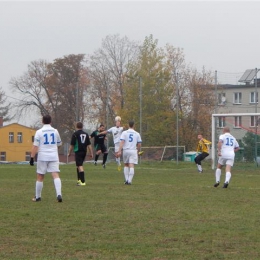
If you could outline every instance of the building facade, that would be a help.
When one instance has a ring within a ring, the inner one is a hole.
[[[0,124],[0,161],[16,162],[17,161],[29,161],[30,159],[31,150],[36,130],[16,123],[14,123],[4,126]]]
[[[255,84],[246,84],[242,85],[217,85],[217,104],[216,114],[241,113],[260,113],[260,109],[258,101],[258,87],[255,86]],[[232,117],[218,117],[216,124],[219,133],[224,126],[229,126],[232,132],[237,139],[241,139],[245,134],[246,132],[250,132],[260,134],[260,129],[258,129],[259,121],[260,117],[252,116],[234,116]]]

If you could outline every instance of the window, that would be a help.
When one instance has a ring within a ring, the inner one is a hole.
[[[255,116],[251,116],[250,125],[250,127],[254,127],[255,126],[256,118]]]
[[[17,135],[17,141],[18,143],[22,143],[22,132],[18,132]]]
[[[26,152],[25,155],[25,161],[30,161],[31,155],[31,153],[30,152]]]
[[[236,104],[241,104],[242,102],[242,93],[241,92],[237,92],[235,93],[234,94],[234,99],[233,103]]]
[[[1,152],[0,155],[0,161],[6,161],[6,152]]]
[[[14,143],[14,132],[9,132],[9,143]]]
[[[236,116],[235,119],[235,125],[234,123],[235,128],[241,128],[242,124],[242,117],[240,116]]]
[[[218,117],[218,127],[221,128],[225,127],[225,117]]]
[[[220,105],[224,105],[226,101],[226,98],[225,93],[219,93],[218,96],[218,104]]]
[[[250,103],[258,103],[258,92],[251,92],[250,95]]]

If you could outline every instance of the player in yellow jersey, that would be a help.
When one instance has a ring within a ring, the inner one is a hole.
[[[198,134],[198,139],[199,141],[197,147],[197,153],[199,153],[195,158],[194,160],[197,166],[199,173],[202,173],[203,170],[201,165],[201,161],[205,159],[209,154],[209,145],[212,143],[204,138],[203,138],[202,134]]]

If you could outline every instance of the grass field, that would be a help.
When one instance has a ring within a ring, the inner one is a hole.
[[[181,162],[177,166],[175,162],[149,163],[144,162],[136,167],[133,185],[123,185],[123,173],[117,172],[115,163],[109,163],[106,169],[85,163],[87,186],[83,187],[76,187],[76,173],[74,165],[61,165],[61,175],[63,195],[63,203],[57,203],[53,183],[50,175],[46,175],[41,202],[34,203],[30,200],[34,196],[35,182],[35,168],[28,165],[0,165],[0,259],[24,259],[57,260],[61,259],[78,260],[84,259],[117,260],[138,260],[147,259],[151,260],[180,259],[260,259],[260,212],[259,208],[260,188],[260,172],[258,167],[235,164],[231,181],[228,189],[214,188],[215,179],[214,173],[209,164],[204,163],[204,174],[199,174],[196,170],[195,164]],[[225,178],[222,172],[222,184]]]

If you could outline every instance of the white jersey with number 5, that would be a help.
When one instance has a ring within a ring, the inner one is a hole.
[[[124,143],[123,150],[136,150],[137,143],[142,143],[141,137],[140,134],[133,129],[129,129],[127,130],[122,132],[120,139],[120,140],[124,140]]]
[[[60,136],[57,130],[50,125],[49,124],[45,124],[42,128],[36,131],[33,145],[38,147],[38,155],[37,160],[40,161],[59,161],[58,152],[58,148],[56,147],[62,144]]]
[[[229,133],[227,133],[220,135],[219,140],[221,143],[222,141],[221,153],[221,157],[224,158],[229,159],[233,159],[234,161],[235,154],[234,149],[239,147],[239,145],[235,137],[233,136]]]

